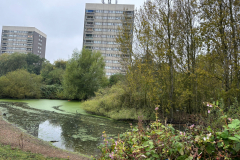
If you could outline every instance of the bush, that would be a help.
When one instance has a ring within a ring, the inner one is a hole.
[[[1,76],[0,78],[0,82],[1,96],[5,98],[16,98],[20,99],[29,98],[40,98],[41,96],[40,86],[41,84],[41,76],[35,75],[37,74],[32,74],[26,71],[27,70],[20,69],[22,70],[18,70],[11,72],[7,73],[5,76]]]
[[[102,115],[115,119],[137,119],[138,117],[143,115],[143,119],[148,119],[147,114],[148,116],[149,110],[148,108],[139,108],[129,107],[128,95],[125,90],[124,85],[121,83],[116,83],[118,84],[114,85],[110,88],[99,89],[96,93],[96,97],[93,98],[86,101],[82,104],[83,107],[86,111],[94,113],[98,115]]]
[[[41,98],[51,99],[55,99],[60,98],[58,95],[59,93],[63,91],[63,90],[62,86],[56,85],[42,85],[41,88],[41,93],[42,97]]]
[[[170,125],[164,125],[157,120],[157,115],[155,121],[148,127],[144,129],[141,124],[136,127],[132,127],[131,131],[125,133],[117,140],[109,139],[105,133],[103,134],[104,142],[99,148],[101,149],[102,153],[101,159],[152,159],[169,159],[187,160],[198,159],[231,159],[235,160],[239,159],[240,155],[240,119],[235,119],[227,118],[222,109],[217,105],[207,103],[209,115],[212,109],[217,108],[223,113],[221,118],[225,121],[222,125],[223,130],[219,131],[213,130],[210,126],[206,128],[199,126],[191,125],[183,132],[176,130]]]
[[[121,81],[114,85],[110,88],[99,89],[97,92],[95,92],[96,95],[97,96],[84,102],[82,105],[85,110],[89,112],[94,113],[98,115],[102,115],[115,119],[130,119],[137,120],[139,116],[143,116],[144,121],[145,120],[154,119],[154,113],[151,112],[151,108],[147,107],[140,107],[141,105],[142,100],[140,96],[138,97],[138,101],[130,98],[129,91],[128,93],[126,85],[122,82]]]

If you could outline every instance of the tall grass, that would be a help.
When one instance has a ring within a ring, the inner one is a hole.
[[[124,85],[120,82],[110,88],[101,89],[96,92],[96,97],[93,98],[86,101],[82,104],[83,108],[87,111],[98,115],[102,115],[115,119],[138,119],[138,116],[143,116],[143,119],[149,119],[149,115],[152,113],[145,108],[140,108],[134,107],[134,105],[130,107],[129,96],[126,90]]]

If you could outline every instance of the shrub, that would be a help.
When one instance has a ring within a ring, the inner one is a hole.
[[[126,87],[123,82],[119,82],[115,85],[114,85],[110,88],[99,89],[96,93],[95,91],[96,97],[93,98],[86,101],[82,104],[83,107],[86,111],[94,113],[98,115],[102,115],[115,119],[132,119],[137,120],[139,116],[143,116],[143,119],[146,120],[150,119],[154,119],[154,115],[149,107],[139,107],[140,105],[141,100],[140,96],[138,101],[133,101],[135,100],[128,97],[130,97]]]
[[[115,119],[137,119],[138,117],[143,115],[143,119],[148,119],[147,115],[149,115],[149,109],[147,108],[141,108],[129,107],[130,103],[129,104],[128,94],[126,93],[125,86],[120,82],[110,88],[99,89],[96,93],[96,97],[93,98],[86,101],[82,104],[83,107],[86,111],[94,113],[98,115],[102,115]]]
[[[17,70],[12,72],[8,72],[5,76],[1,76],[0,79],[0,86],[1,92],[2,92],[0,96],[7,98],[17,98],[21,99],[28,98],[40,98],[41,94],[40,88],[41,82],[41,76],[35,75],[37,74],[32,74],[26,71],[27,70],[20,69],[22,70]]]
[[[176,130],[170,125],[162,125],[157,118],[157,112],[156,115],[156,120],[150,126],[145,129],[144,130],[140,124],[138,127],[133,127],[130,131],[123,134],[117,139],[119,140],[109,139],[105,133],[103,134],[104,142],[99,148],[101,149],[102,153],[101,159],[117,159],[115,160],[124,159],[167,159],[189,160],[196,159],[231,159],[235,160],[239,159],[240,155],[240,120],[228,118],[221,108],[217,104],[205,103],[209,107],[207,111],[210,115],[212,110],[218,108],[222,115],[221,119],[223,119],[224,123],[221,131],[217,131],[213,130],[210,126],[206,128],[206,127],[191,125],[183,132]],[[158,107],[155,109],[158,110]]]
[[[59,98],[59,92],[63,91],[63,90],[62,86],[56,85],[42,85],[41,88],[41,93],[42,97],[40,98],[53,99]]]

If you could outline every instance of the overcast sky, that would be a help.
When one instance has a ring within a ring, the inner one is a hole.
[[[62,59],[67,60],[71,58],[72,52],[75,48],[79,49],[83,48],[82,47],[84,20],[85,3],[101,3],[101,0],[0,0],[0,26],[2,31],[2,26],[20,26],[35,27],[47,35],[46,55],[46,59],[53,63],[55,60]],[[144,2],[144,0],[118,0],[118,4],[134,4],[138,9]],[[115,0],[112,0],[112,3],[115,3]],[[106,2],[109,0],[105,0],[105,4]]]

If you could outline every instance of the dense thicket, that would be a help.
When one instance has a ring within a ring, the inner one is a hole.
[[[43,80],[42,81],[41,92],[42,90],[42,98],[59,99],[63,99],[67,98],[63,95],[63,89],[62,85],[63,81],[63,76],[65,72],[67,61],[62,60],[58,60],[56,61],[52,64],[48,61],[47,60],[43,62],[42,66],[41,75]]]
[[[125,106],[138,110],[152,110],[159,105],[159,112],[165,117],[169,117],[171,121],[181,112],[190,114],[197,113],[206,113],[206,108],[203,103],[212,99],[215,100],[223,98],[226,111],[234,101],[235,96],[240,101],[239,84],[239,54],[240,32],[240,2],[237,0],[150,0],[143,4],[135,13],[135,21],[134,26],[130,25],[131,18],[125,15],[123,19],[123,25],[116,40],[120,45],[120,49],[125,55],[129,55],[131,58],[122,57],[123,65],[128,68],[126,76],[125,91],[122,95],[122,99],[119,110],[124,109]],[[129,33],[130,28],[134,28],[133,37]],[[117,108],[108,108],[108,112]]]
[[[118,139],[110,138],[111,136],[103,132],[104,142],[98,147],[101,149],[102,155],[97,159],[106,160],[129,159],[127,160],[143,159],[160,160],[158,159],[191,160],[196,160],[227,159],[238,160],[240,156],[240,122],[239,118],[240,110],[234,107],[236,113],[232,115],[227,112],[223,112],[223,104],[216,102],[216,105],[209,103],[204,104],[208,106],[210,117],[206,122],[202,121],[201,125],[195,125],[193,124],[180,130],[176,130],[176,128],[180,129],[180,127],[175,126],[175,127],[170,124],[162,124],[158,119],[158,115],[156,111],[156,120],[151,123],[148,127],[144,127],[140,118],[137,128],[131,125],[131,129],[118,137]]]
[[[226,110],[233,102],[235,96],[240,100],[239,91],[239,44],[240,28],[239,21],[240,21],[239,12],[240,2],[235,0],[177,0],[173,1],[169,0],[153,0],[146,3],[136,12],[135,22],[134,43],[132,53],[126,52],[124,53],[134,55],[134,62],[129,68],[127,77],[130,94],[133,98],[137,91],[139,95],[136,100],[141,99],[143,100],[141,107],[146,107],[154,109],[155,105],[159,105],[163,114],[173,115],[177,110],[183,110],[188,113],[206,112],[203,102],[208,101],[212,98],[217,99],[224,98]],[[124,39],[121,39],[120,43],[124,43]]]

